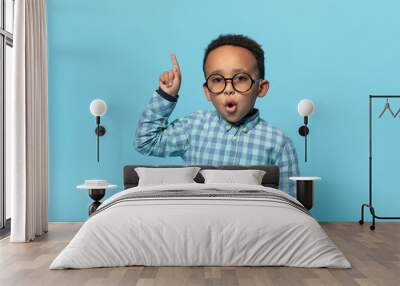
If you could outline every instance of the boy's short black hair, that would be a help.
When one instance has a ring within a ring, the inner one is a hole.
[[[210,52],[215,49],[221,46],[228,45],[237,46],[245,48],[253,54],[256,59],[260,77],[263,80],[265,75],[264,58],[264,52],[261,46],[257,42],[250,38],[246,36],[239,34],[224,34],[226,35],[221,35],[210,43],[206,49],[203,60],[203,72],[206,77],[205,66],[206,60]]]

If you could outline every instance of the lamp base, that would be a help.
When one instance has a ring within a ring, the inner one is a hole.
[[[106,130],[103,126],[99,125],[100,126],[96,127],[95,132],[96,135],[101,136],[105,135],[106,131]]]
[[[301,136],[305,136],[309,134],[309,128],[306,126],[305,125],[301,126],[298,130],[298,131]]]

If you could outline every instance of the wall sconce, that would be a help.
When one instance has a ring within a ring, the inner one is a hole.
[[[97,135],[97,162],[99,162],[99,136],[103,136],[106,132],[106,131],[105,127],[101,126],[100,123],[100,117],[104,116],[107,111],[107,107],[106,102],[100,99],[94,99],[90,104],[90,111],[92,115],[96,117],[96,124],[97,126],[95,130],[95,134]]]
[[[300,127],[298,131],[300,135],[305,137],[305,162],[307,162],[307,136],[309,133],[309,128],[307,127],[308,123],[308,116],[312,113],[314,109],[314,105],[312,101],[308,99],[302,99],[298,104],[298,113],[302,116],[304,117],[304,125]]]

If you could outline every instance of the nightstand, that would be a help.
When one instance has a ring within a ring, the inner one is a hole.
[[[106,189],[113,189],[117,187],[117,185],[110,184],[105,180],[99,180],[95,179],[97,180],[85,180],[85,183],[76,187],[79,189],[87,189],[88,191],[89,197],[95,201],[91,204],[90,204],[88,209],[89,217],[101,204],[100,200],[104,197]]]
[[[289,179],[293,181],[296,181],[296,186],[297,200],[300,201],[309,211],[313,206],[313,182],[322,178],[318,177],[314,177],[310,176],[312,177],[290,177]]]

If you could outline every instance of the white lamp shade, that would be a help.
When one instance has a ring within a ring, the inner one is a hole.
[[[94,99],[90,104],[90,112],[95,116],[103,116],[107,111],[107,107],[106,102],[100,99]]]
[[[308,99],[302,99],[298,104],[298,113],[302,116],[304,117],[307,116],[312,113],[314,109],[314,105],[312,101]]]

